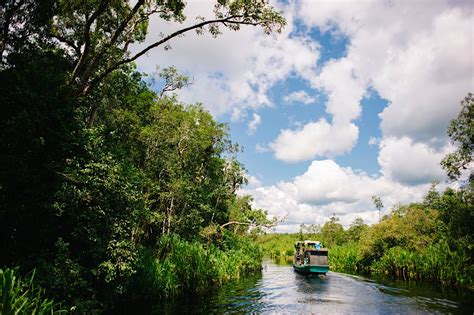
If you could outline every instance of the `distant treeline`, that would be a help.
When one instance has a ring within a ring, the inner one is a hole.
[[[302,226],[299,233],[291,234],[269,234],[258,237],[258,241],[267,255],[281,262],[290,262],[292,258],[294,240],[313,239],[322,241],[323,245],[329,247],[329,262],[331,270],[352,273],[381,273],[404,279],[427,280],[449,286],[456,286],[474,289],[474,215],[473,210],[474,186],[472,181],[462,189],[454,190],[449,188],[442,193],[438,193],[434,186],[420,203],[396,206],[389,215],[384,216],[379,223],[368,227],[361,218],[355,219],[348,229],[344,229],[334,216],[321,227],[316,225]]]

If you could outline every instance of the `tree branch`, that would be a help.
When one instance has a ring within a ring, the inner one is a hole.
[[[102,0],[97,9],[91,16],[87,18],[84,29],[84,50],[79,59],[72,73],[71,77],[70,82],[73,82],[77,75],[79,71],[83,66],[89,52],[90,46],[90,30],[93,23],[102,12],[107,8],[109,0]]]
[[[72,41],[60,35],[51,35],[60,42],[66,44],[73,49],[77,54],[79,56],[81,55],[81,51],[79,47]]]
[[[1,5],[5,5],[3,14],[3,22],[1,26],[0,51],[0,64],[3,63],[3,54],[5,50],[7,47],[9,38],[10,24],[17,10],[19,10],[24,3],[26,1],[22,0],[21,0],[17,3],[13,2],[13,3],[9,9],[5,3]]]
[[[231,16],[224,18],[212,20],[204,21],[200,23],[187,27],[172,33],[158,41],[148,46],[133,56],[122,60],[117,62],[113,65],[107,69],[101,74],[84,87],[82,94],[85,95],[93,88],[98,84],[107,76],[112,72],[118,68],[123,65],[134,61],[145,54],[152,49],[157,47],[167,42],[172,39],[185,33],[192,30],[201,28],[209,24],[229,22],[236,24],[240,22],[231,20],[241,18],[244,16],[239,15],[237,16]],[[249,24],[247,22],[243,22],[239,24]]]
[[[117,29],[116,29],[109,42],[103,46],[100,50],[92,59],[81,76],[81,83],[85,86],[92,72],[96,67],[99,62],[108,49],[116,42],[119,37],[123,32],[130,21],[140,8],[145,2],[145,0],[139,0],[132,9],[128,16],[122,21]]]
[[[283,217],[270,224],[259,224],[247,222],[233,221],[228,222],[220,226],[220,228],[223,228],[230,225],[243,225],[259,227],[271,228],[276,226],[281,223],[288,217],[289,213],[286,213]]]

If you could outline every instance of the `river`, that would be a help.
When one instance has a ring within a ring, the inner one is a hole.
[[[153,313],[177,314],[219,314],[223,313],[244,314],[252,313],[281,314],[435,314],[474,314],[474,294],[466,292],[462,293],[451,290],[442,290],[429,285],[411,284],[404,282],[377,281],[363,277],[331,272],[324,276],[304,276],[294,272],[291,266],[274,264],[270,261],[264,261],[262,273],[256,276],[248,277],[243,280],[226,285],[205,296],[192,295],[181,298],[164,305],[157,306],[153,309]]]

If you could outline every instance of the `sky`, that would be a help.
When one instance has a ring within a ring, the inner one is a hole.
[[[455,149],[446,134],[448,124],[460,111],[460,102],[468,92],[474,92],[474,3],[467,1],[377,1],[297,1],[271,2],[286,17],[287,25],[281,34],[265,35],[261,29],[247,26],[236,32],[226,30],[218,37],[189,33],[170,42],[170,50],[155,49],[137,61],[138,70],[154,75],[160,69],[172,65],[192,78],[193,84],[177,92],[180,100],[187,103],[202,103],[216,119],[229,125],[231,139],[244,149],[236,158],[245,165],[249,184],[238,193],[252,195],[255,207],[267,210],[270,216],[288,217],[276,228],[276,232],[296,232],[302,224],[322,224],[335,214],[344,226],[348,226],[355,218],[360,217],[370,224],[377,222],[379,216],[370,198],[375,195],[381,197],[384,207],[382,215],[388,213],[394,206],[422,200],[434,181],[440,182],[439,190],[447,186],[445,174],[439,163],[444,156]],[[187,20],[181,24],[152,19],[146,44],[164,34],[194,23],[194,16],[212,16],[212,3],[205,1],[188,1],[185,13]]]

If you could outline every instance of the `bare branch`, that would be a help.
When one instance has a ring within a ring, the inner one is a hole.
[[[220,226],[222,228],[226,227],[226,226],[235,224],[238,225],[252,225],[252,223],[247,222],[231,221],[229,222],[228,222]]]
[[[226,223],[220,226],[220,228],[223,228],[230,225],[243,225],[259,227],[271,228],[276,226],[283,222],[283,221],[288,217],[289,213],[286,213],[283,217],[270,224],[258,224],[246,222],[232,221]]]

